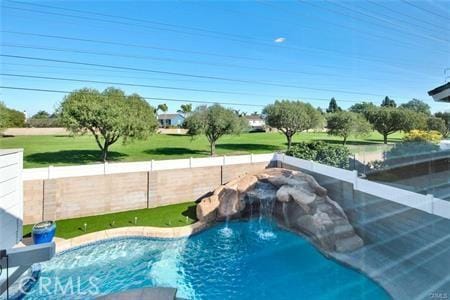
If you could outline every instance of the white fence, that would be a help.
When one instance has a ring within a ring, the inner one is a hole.
[[[51,166],[44,168],[25,169],[23,173],[23,180],[51,179],[69,177],[101,175],[136,172],[147,172],[165,170],[219,166],[268,162],[275,160],[273,152],[268,154],[247,155],[214,157],[181,159],[169,160],[156,160],[140,162],[110,163],[75,166],[65,166],[57,167]]]
[[[351,171],[333,167],[284,155],[285,154],[275,154],[275,159],[282,162],[295,167],[350,183],[353,185],[354,190],[360,191],[380,198],[388,200],[446,218],[450,220],[450,202],[433,197],[433,195],[424,195],[391,186],[370,181],[358,177],[356,171]]]
[[[202,167],[221,166],[266,162],[275,161],[280,161],[289,165],[347,182],[352,184],[354,189],[374,196],[388,200],[446,218],[450,219],[450,202],[435,198],[431,195],[423,195],[398,188],[374,182],[359,178],[356,171],[350,171],[292,157],[277,153],[266,154],[214,157],[151,161],[141,162],[111,163],[77,166],[55,167],[51,166],[47,168],[25,169],[23,173],[23,180],[48,179],[83,176],[112,174],[134,172],[144,172]]]

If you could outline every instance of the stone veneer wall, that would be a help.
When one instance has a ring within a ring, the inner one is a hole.
[[[223,184],[238,176],[253,172],[260,171],[269,166],[267,163],[253,163],[221,166],[166,170],[147,172],[139,172],[92,176],[72,177],[53,179],[24,181],[24,224],[32,224],[44,220],[54,220],[72,218],[145,208],[154,207],[196,200]]]

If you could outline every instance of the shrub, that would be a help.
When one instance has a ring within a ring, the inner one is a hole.
[[[302,159],[316,161],[328,165],[341,168],[349,168],[349,160],[350,152],[346,146],[340,145],[335,145],[327,144],[323,142],[304,142],[293,145],[292,148],[285,154]]]
[[[435,143],[439,142],[442,138],[442,134],[440,132],[436,131],[411,130],[403,138],[404,142],[411,142],[424,143],[428,142]]]
[[[395,144],[393,148],[386,152],[385,153],[385,159],[387,160],[404,157],[423,154],[428,154],[437,151],[441,148],[437,144],[427,141],[405,141],[401,143]]]

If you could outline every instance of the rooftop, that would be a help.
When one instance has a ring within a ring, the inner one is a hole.
[[[435,101],[444,102],[450,102],[450,82],[448,82],[428,92],[428,95],[432,96]]]

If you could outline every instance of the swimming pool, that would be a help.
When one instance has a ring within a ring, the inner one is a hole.
[[[26,299],[59,298],[65,293],[74,293],[84,299],[95,294],[103,294],[141,287],[153,286],[176,287],[178,291],[177,296],[188,299],[375,299],[391,299],[384,290],[364,275],[326,258],[306,240],[295,234],[278,228],[267,220],[256,220],[249,221],[239,221],[218,225],[188,239],[164,240],[134,238],[114,239],[68,251],[43,264],[41,278]]]

